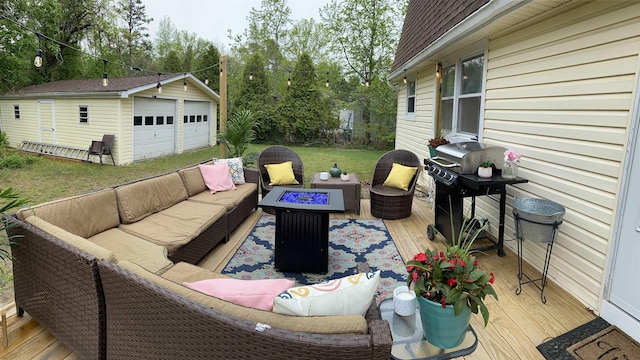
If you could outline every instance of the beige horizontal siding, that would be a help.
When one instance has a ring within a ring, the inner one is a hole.
[[[432,137],[433,119],[434,79],[434,74],[421,69],[418,73],[416,79],[416,112],[414,118],[407,118],[406,113],[406,85],[400,82],[398,96],[398,108],[396,132],[396,148],[400,148],[409,150],[413,152],[421,159],[428,157],[428,139]]]
[[[519,171],[530,183],[508,187],[510,204],[512,197],[536,197],[549,199],[563,205],[567,209],[553,252],[549,274],[550,278],[577,297],[589,307],[598,309],[602,293],[609,241],[612,237],[622,169],[628,137],[628,128],[638,77],[640,41],[640,3],[586,2],[556,16],[541,20],[525,28],[490,39],[489,44],[483,137],[485,142],[497,144],[523,153]],[[547,246],[525,241],[524,259],[541,269]],[[490,219],[492,232],[497,233],[496,203],[483,200],[478,204]],[[506,235],[514,238],[514,225],[509,204],[507,208]],[[511,240],[507,245],[515,249],[515,243]]]

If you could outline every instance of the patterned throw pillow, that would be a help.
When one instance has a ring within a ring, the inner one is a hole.
[[[279,294],[274,300],[273,312],[287,315],[310,316],[355,315],[365,315],[372,301],[380,280],[380,270],[374,272],[362,273],[332,280],[319,284],[305,286],[293,287]]]
[[[234,184],[238,185],[246,183],[244,175],[243,166],[243,157],[237,157],[235,158],[229,158],[223,159],[213,158],[214,164],[220,164],[225,163],[229,166],[229,170],[231,174]]]

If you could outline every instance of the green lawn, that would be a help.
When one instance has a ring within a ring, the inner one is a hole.
[[[123,166],[101,165],[60,159],[40,158],[34,163],[19,169],[0,169],[0,188],[12,187],[22,198],[28,199],[31,204],[38,204],[47,201],[83,193],[170,171],[215,157],[221,156],[217,146],[211,148]],[[309,184],[312,172],[327,171],[336,163],[344,170],[358,175],[360,180],[370,180],[375,162],[385,151],[354,150],[340,148],[289,146],[303,159],[305,174],[305,183]],[[258,153],[269,145],[251,145],[245,154]]]

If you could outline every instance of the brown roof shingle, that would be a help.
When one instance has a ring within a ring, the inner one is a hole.
[[[491,0],[410,0],[404,22],[401,37],[396,52],[395,58],[392,67],[392,71],[397,70],[421,51],[459,23]]]
[[[22,95],[52,93],[86,93],[115,92],[124,91],[151,84],[155,84],[159,81],[163,81],[183,74],[174,73],[172,74],[152,75],[148,75],[118,78],[109,78],[109,84],[106,88],[102,84],[102,78],[94,79],[66,80],[57,81],[35,85],[19,89],[10,95]]]

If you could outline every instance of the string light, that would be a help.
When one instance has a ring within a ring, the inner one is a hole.
[[[183,80],[183,87],[184,91],[187,91],[188,90],[187,86],[186,77],[186,73],[183,75],[185,76]]]
[[[291,86],[291,73],[289,72],[288,80],[287,81],[287,85],[290,86]]]
[[[253,79],[253,72],[250,72],[249,79],[251,82]]]
[[[205,84],[208,85],[209,83],[209,79],[208,74],[205,78]]]
[[[436,76],[439,80],[440,79],[442,75],[441,74],[441,65],[442,67],[441,63],[437,63],[436,68],[437,66],[436,72]]]
[[[158,91],[158,93],[162,93],[162,85],[160,80],[159,78],[159,80],[156,87],[157,87]],[[159,71],[158,76],[160,78],[161,74]]]
[[[328,89],[329,85],[329,72],[326,73],[327,77],[325,85],[325,87],[327,87]]]
[[[38,68],[40,68],[42,65],[42,52],[41,48],[38,48],[36,52],[36,55],[34,61],[34,66]],[[38,39],[38,46],[40,43],[40,39],[42,35],[41,34],[36,32],[37,33],[35,33]]]
[[[366,73],[365,74],[365,86],[368,87],[369,87],[370,83],[369,82],[368,72]]]
[[[407,83],[406,70],[406,69],[404,70],[404,74],[403,83],[405,84]]]
[[[107,60],[105,59],[103,59],[104,66],[103,77],[103,86],[106,87],[107,87],[109,82],[108,79],[108,75],[106,71]]]

